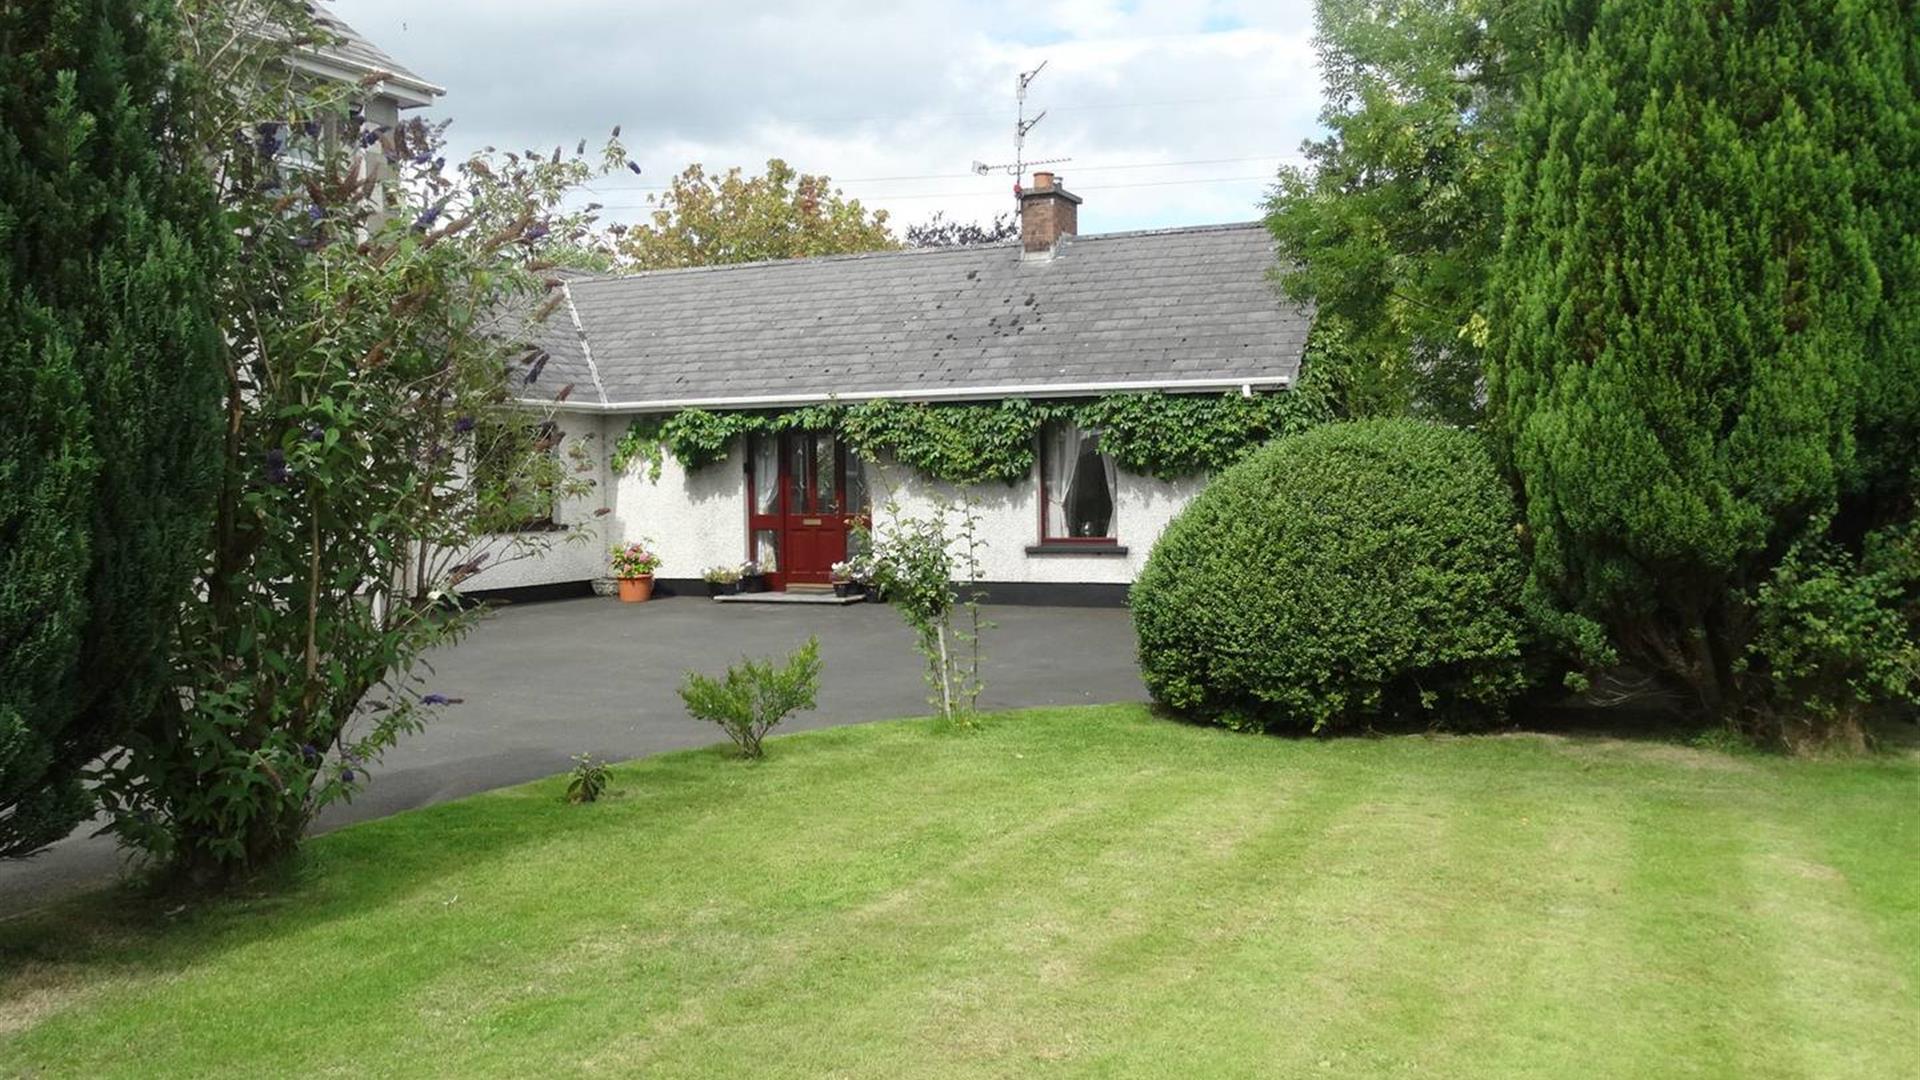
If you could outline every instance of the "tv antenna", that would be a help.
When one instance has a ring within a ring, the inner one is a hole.
[[[1047,116],[1046,109],[1029,119],[1026,114],[1027,93],[1030,85],[1046,66],[1044,59],[1035,69],[1018,74],[1016,85],[1017,115],[1015,129],[1015,160],[1011,163],[990,165],[979,161],[972,162],[972,171],[978,175],[986,176],[996,171],[1004,171],[1015,177],[1014,190],[1016,197],[1021,193],[1021,182],[1029,166],[1061,163],[1072,160],[1067,156],[1028,162],[1023,158],[1027,134]]]

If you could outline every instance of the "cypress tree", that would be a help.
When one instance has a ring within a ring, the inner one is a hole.
[[[24,855],[60,838],[91,811],[80,773],[153,706],[168,683],[168,637],[204,551],[223,379],[209,278],[225,245],[201,156],[181,143],[187,90],[176,47],[174,5],[166,0],[56,0],[0,8],[0,856]]]
[[[1488,376],[1495,429],[1524,490],[1536,588],[1595,659],[1614,651],[1682,682],[1705,712],[1732,718],[1755,696],[1754,599],[1792,552],[1834,540],[1843,497],[1887,482],[1897,456],[1911,469],[1915,345],[1911,301],[1888,292],[1889,281],[1913,281],[1913,159],[1914,7],[1908,0],[1558,0],[1552,11],[1543,73],[1522,112],[1492,310],[1500,313]]]

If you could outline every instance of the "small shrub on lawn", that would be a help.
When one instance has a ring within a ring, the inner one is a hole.
[[[763,757],[762,742],[766,734],[793,712],[815,709],[821,665],[817,638],[812,638],[788,657],[783,667],[770,660],[746,659],[728,669],[724,677],[719,679],[689,671],[679,692],[691,715],[720,725],[737,746],[742,757],[753,759]]]
[[[570,774],[565,796],[567,803],[578,804],[595,802],[606,790],[610,777],[609,768],[606,762],[596,759],[590,754],[581,754],[573,758],[575,764]]]
[[[1276,441],[1218,477],[1165,531],[1131,593],[1143,675],[1157,701],[1199,718],[1242,729],[1315,731],[1378,718],[1419,717],[1432,721],[1497,718],[1523,685],[1521,596],[1523,576],[1514,502],[1477,436],[1407,419],[1330,425]]]

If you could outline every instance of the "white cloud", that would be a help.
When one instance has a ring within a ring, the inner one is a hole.
[[[544,148],[602,135],[616,123],[646,175],[608,180],[599,195],[613,217],[638,218],[646,193],[691,161],[757,170],[769,156],[833,176],[848,194],[892,212],[896,223],[922,220],[938,209],[957,219],[983,218],[1011,206],[1011,175],[971,176],[970,162],[1011,160],[1014,74],[1046,59],[1029,107],[1049,114],[1029,139],[1027,158],[1072,157],[1058,169],[1084,198],[1080,226],[1087,232],[1249,219],[1280,157],[1292,158],[1314,128],[1321,97],[1311,49],[1311,0],[1093,0],[794,4],[735,0],[716,4],[551,0],[536,5],[495,0],[332,0],[333,10],[423,76],[447,86],[455,147]]]

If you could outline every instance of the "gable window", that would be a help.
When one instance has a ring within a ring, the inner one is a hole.
[[[1099,432],[1084,431],[1071,423],[1060,422],[1047,425],[1042,432],[1040,452],[1042,511],[1042,539],[1043,543],[1112,544],[1117,541],[1116,512],[1117,470],[1112,458],[1101,450]]]

